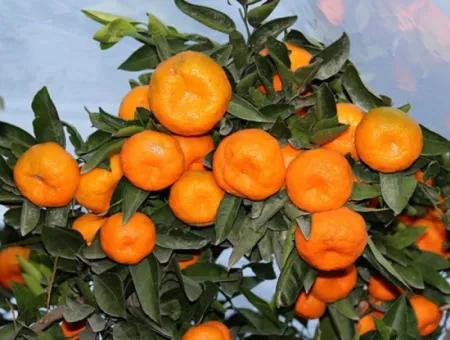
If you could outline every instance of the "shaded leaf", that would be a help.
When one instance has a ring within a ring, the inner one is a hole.
[[[241,198],[227,194],[223,199],[219,207],[217,214],[215,225],[216,236],[216,240],[215,244],[219,244],[224,241],[232,229],[234,222],[236,219],[242,200]]]
[[[21,236],[25,236],[29,233],[35,229],[38,224],[40,217],[41,211],[40,207],[37,206],[27,200],[24,200],[21,211],[20,226]]]
[[[117,274],[113,273],[105,273],[100,275],[94,276],[93,282],[94,284],[94,295],[98,304],[102,311],[112,316],[117,317],[125,317],[125,301],[122,282],[120,278]]]
[[[380,173],[380,181],[382,197],[386,203],[394,212],[397,215],[401,213],[408,203],[415,190],[417,183],[415,176],[407,176],[400,172],[389,174]]]
[[[122,219],[122,223],[126,224],[137,211],[150,194],[148,191],[145,191],[136,187],[127,181],[126,181],[123,188],[122,197],[122,210],[123,214]]]
[[[41,237],[45,247],[50,254],[54,256],[57,256],[68,259],[75,259],[81,247],[85,243],[80,233],[77,232],[71,229],[55,227],[49,227],[47,226],[43,228]]]
[[[315,77],[316,79],[323,80],[330,78],[341,70],[348,58],[350,49],[350,42],[348,37],[346,33],[342,33],[344,34],[336,41],[316,55],[313,59],[322,59],[322,64]]]
[[[275,37],[294,24],[297,19],[297,16],[291,16],[289,17],[277,18],[266,23],[261,26],[257,29],[253,31],[249,38],[248,43],[250,47],[257,51],[261,50],[265,43],[268,37]]]
[[[118,68],[122,70],[129,71],[142,71],[148,69],[154,69],[158,65],[160,61],[155,47],[148,45],[143,45],[131,54]]]
[[[280,1],[281,0],[268,0],[263,4],[248,11],[247,18],[248,22],[254,27],[258,26],[258,25],[266,19],[273,11],[276,7]]]

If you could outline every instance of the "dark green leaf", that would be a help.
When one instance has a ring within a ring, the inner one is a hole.
[[[20,225],[21,236],[25,236],[36,228],[40,218],[41,211],[40,207],[37,206],[25,199],[22,206],[21,214]]]
[[[113,273],[105,273],[94,277],[93,281],[94,285],[94,294],[97,302],[102,311],[112,316],[117,317],[125,317],[125,302],[122,282],[120,278],[117,274]]]
[[[56,208],[47,208],[46,213],[46,220],[45,220],[47,225],[50,226],[66,227],[71,206],[70,204],[66,205],[67,206]]]
[[[417,267],[418,266],[411,264],[406,265],[408,266],[404,266],[394,263],[393,264],[394,267],[397,271],[405,280],[411,287],[418,289],[424,289],[424,281],[422,273]]]
[[[317,120],[321,120],[327,118],[335,117],[337,113],[336,108],[336,103],[332,92],[326,83],[321,85],[316,94],[316,102],[314,110]]]
[[[198,263],[188,267],[183,271],[183,275],[184,275],[197,282],[201,282],[208,281],[215,282],[234,281],[239,279],[239,276],[232,274],[226,270],[226,268],[220,265],[211,263]]]
[[[36,140],[29,133],[24,130],[20,128],[5,122],[0,122],[0,146],[6,149],[10,149],[13,144],[17,144],[22,145],[28,148],[33,145],[36,144]]]
[[[322,59],[322,63],[320,68],[315,77],[316,79],[323,80],[327,79],[333,76],[339,72],[342,68],[346,62],[348,58],[350,49],[350,42],[348,36],[344,33],[339,39],[323,50],[315,56],[315,59]]]
[[[254,307],[275,324],[279,322],[276,314],[270,304],[256,295],[248,289],[244,288],[241,288],[241,292]]]
[[[426,228],[414,227],[416,228],[402,228],[397,230],[395,234],[387,235],[385,240],[386,244],[396,249],[403,249],[416,242],[416,239],[421,235],[422,235]]]
[[[85,319],[95,311],[95,308],[87,304],[80,303],[71,299],[66,299],[66,303],[63,307],[63,316],[66,322],[77,322]]]
[[[314,132],[311,137],[311,141],[315,144],[318,145],[322,145],[332,141],[333,140],[345,131],[348,127],[348,125],[340,125],[335,127],[322,129]]]
[[[250,47],[259,52],[264,45],[268,37],[276,37],[285,30],[295,23],[298,17],[294,16],[278,18],[265,23],[257,29],[253,31],[249,38],[248,42]]]
[[[436,288],[444,294],[449,295],[450,293],[450,285],[446,279],[438,272],[433,269],[428,265],[420,263],[417,264],[417,265],[419,269],[422,273],[424,281],[431,286],[435,287]]]
[[[247,101],[238,95],[234,94],[230,102],[229,103],[227,111],[232,115],[236,117],[247,121],[260,122],[274,122],[275,120],[271,118],[263,116],[256,108]]]
[[[123,224],[126,224],[136,212],[143,203],[146,200],[150,193],[136,187],[127,181],[123,187],[122,198],[122,210],[123,214],[122,219]]]
[[[258,26],[258,25],[266,19],[273,11],[276,7],[280,1],[281,0],[268,0],[263,4],[250,10],[248,13],[247,18],[248,22],[254,27]]]
[[[101,163],[107,159],[112,155],[118,153],[121,149],[126,139],[115,139],[105,144],[96,150],[89,154],[84,156],[86,162],[82,168],[82,173],[86,173],[96,167]]]
[[[229,43],[232,47],[232,53],[233,59],[237,68],[240,69],[244,67],[247,63],[247,48],[245,40],[242,34],[238,31],[234,30],[229,35]]]
[[[76,153],[79,154],[80,150],[81,152],[84,146],[84,142],[83,139],[77,129],[72,125],[68,123],[63,121],[62,123],[63,125],[66,129],[69,135],[69,139],[71,142],[74,148]]]
[[[223,242],[226,238],[232,229],[234,222],[236,219],[242,199],[235,196],[229,195],[225,195],[225,196],[220,205],[218,210],[215,224],[216,240],[215,244],[219,244]]]
[[[85,242],[81,235],[77,232],[73,230],[65,228],[51,227],[47,226],[43,228],[42,235],[42,240],[46,249],[51,255],[60,257],[68,259],[75,259],[81,247]]]
[[[354,334],[354,328],[352,320],[345,315],[341,313],[341,309],[336,304],[328,305],[328,310],[330,314],[333,324],[337,331],[340,340],[345,340],[352,339]]]
[[[147,45],[143,45],[131,54],[119,67],[119,69],[127,71],[142,71],[148,69],[153,69],[159,64],[160,60],[159,60],[156,48],[153,46]]]
[[[302,215],[304,216],[300,216],[295,219],[298,226],[303,235],[303,237],[307,240],[309,240],[311,231],[311,215]]]
[[[425,156],[432,156],[441,155],[446,153],[450,151],[450,141],[436,133],[430,130],[423,126],[421,126],[422,131],[423,135],[423,148],[421,154]]]
[[[140,322],[134,322],[126,321],[124,322],[120,322],[114,325],[113,332],[113,340],[154,340],[158,339],[154,333],[150,330],[148,325],[144,323]]]
[[[380,173],[380,181],[382,197],[386,203],[394,212],[397,215],[401,213],[408,203],[415,190],[417,183],[415,176],[405,176],[405,174],[400,172],[389,174]]]
[[[387,312],[383,318],[384,323],[391,328],[396,331],[396,339],[419,339],[417,332],[417,322],[414,313],[412,309],[408,304],[405,297],[401,296],[392,304]]]
[[[301,67],[296,70],[295,71],[294,75],[299,89],[298,88],[299,93],[302,93],[307,89],[311,82],[314,78],[319,70],[322,64],[322,59],[318,58],[316,58],[313,62],[308,65]]]
[[[150,256],[134,266],[129,266],[129,268],[138,297],[142,308],[147,315],[155,321],[159,323],[160,321],[160,294],[159,290],[160,278],[160,272],[158,263],[154,256]]]
[[[351,98],[352,102],[364,109],[369,110],[376,107],[383,106],[383,100],[378,96],[371,92],[365,85],[361,79],[355,67],[351,63],[346,67],[342,77],[342,83],[346,91]]]
[[[162,35],[156,35],[152,37],[155,44],[158,56],[161,61],[168,59],[172,54],[171,49],[166,37]]]
[[[236,29],[235,25],[232,19],[223,13],[216,10],[208,7],[191,4],[183,0],[175,0],[176,6],[184,13],[194,19],[200,22],[208,27],[221,32],[226,33],[230,33]]]
[[[273,268],[273,264],[274,263],[271,262],[267,263],[251,263],[246,266],[250,268],[251,268],[257,277],[266,280],[272,280],[276,278],[276,275]]]
[[[379,185],[375,184],[372,185],[370,184],[359,182],[355,182],[353,185],[351,200],[355,200],[357,201],[364,200],[380,196],[381,194],[381,189]]]
[[[46,87],[43,87],[34,97],[32,103],[32,108],[35,114],[35,118],[33,121],[33,125],[34,131],[37,141],[41,143],[46,142],[55,142],[59,144],[63,147],[65,147],[65,136],[63,126],[60,120],[55,106],[51,99]]]
[[[347,318],[350,319],[354,320],[358,320],[358,316],[351,302],[348,298],[344,298],[332,304],[337,310],[338,312]]]
[[[170,249],[184,250],[199,249],[207,245],[209,242],[208,240],[195,234],[191,232],[185,231],[179,230],[172,230],[167,233],[158,233],[157,242],[159,246]]]

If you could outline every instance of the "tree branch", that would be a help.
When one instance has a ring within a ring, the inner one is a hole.
[[[56,308],[50,311],[39,320],[31,326],[31,328],[34,332],[38,333],[43,331],[54,323],[63,319],[63,307],[61,306],[57,306]]]

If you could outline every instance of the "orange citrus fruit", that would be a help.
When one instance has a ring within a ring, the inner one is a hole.
[[[93,214],[86,214],[81,216],[74,220],[72,224],[72,228],[77,231],[82,235],[88,246],[91,245],[98,231],[102,226],[106,220],[106,217],[97,216]]]
[[[132,184],[141,189],[149,191],[154,191],[163,189],[171,185],[180,177],[184,170],[185,166],[184,157],[180,145],[174,137],[157,131],[146,130],[136,134],[129,138],[123,145],[120,155],[122,169],[125,176]]]
[[[296,230],[295,237],[295,244],[299,255],[311,265],[316,268],[324,271],[341,270],[346,268],[353,264],[356,259],[362,254],[367,243],[368,237],[363,217],[359,214],[346,207],[343,207],[338,209],[330,211],[312,214],[310,238],[307,240],[299,229]]]
[[[361,335],[376,330],[376,326],[374,320],[374,318],[378,319],[382,319],[384,315],[382,312],[376,311],[374,311],[368,314],[367,314],[360,319],[357,324],[356,327],[357,332]]]
[[[317,319],[321,317],[325,312],[326,308],[326,304],[322,301],[318,299],[311,294],[306,294],[303,290],[298,297],[295,304],[295,313],[302,318],[307,320],[312,319]]]
[[[195,264],[199,261],[200,257],[200,256],[199,252],[198,254],[193,254],[190,258],[181,260],[178,260],[177,262],[181,271]]]
[[[351,196],[354,179],[351,168],[345,157],[335,151],[320,148],[311,150],[304,151],[293,160],[287,169],[286,180],[286,185],[289,197],[294,204],[299,208],[311,212],[319,212],[336,209],[343,206]]]
[[[401,294],[401,290],[393,284],[379,276],[372,276],[369,281],[368,286],[368,291],[371,296],[375,299],[381,301],[393,301]]]
[[[362,161],[373,169],[383,172],[388,173],[400,171],[410,167],[419,156],[422,150],[423,142],[423,138],[421,128],[414,119],[404,112],[399,109],[384,107],[373,109],[366,114],[356,128],[355,137],[355,143],[357,152]]]
[[[174,135],[173,137],[177,140],[180,145],[184,155],[185,163],[185,168],[187,169],[204,170],[203,161],[205,156],[214,149],[214,141],[210,135],[199,136],[193,137],[187,137]]]
[[[155,227],[151,219],[144,214],[138,212],[134,214],[125,225],[122,221],[123,215],[120,213],[115,214],[108,218],[100,230],[100,241],[102,249],[108,257],[117,262],[123,264],[137,264],[152,252],[156,243],[156,234]]]
[[[109,209],[111,198],[123,174],[120,163],[120,155],[115,155],[110,158],[110,170],[99,168],[95,168],[81,175],[80,182],[75,194],[75,198],[79,204],[95,213],[104,213]]]
[[[409,300],[411,305],[415,313],[418,325],[418,331],[420,336],[425,336],[430,334],[434,332],[439,326],[440,321],[442,317],[442,313],[440,310],[438,305],[423,296],[419,295],[414,295]]]
[[[352,265],[342,270],[321,272],[318,273],[311,289],[310,293],[320,300],[327,303],[331,303],[344,298],[350,293],[355,286],[357,281],[357,271],[355,266]]]
[[[22,275],[22,269],[18,261],[18,256],[22,257],[28,261],[31,250],[28,248],[20,246],[10,246],[0,251],[0,285],[7,289],[11,288],[13,282],[20,284],[24,282]]]
[[[292,161],[304,150],[296,149],[289,144],[287,144],[281,148],[283,159],[286,169]]]
[[[426,227],[425,231],[417,238],[416,243],[417,246],[420,250],[434,253],[438,255],[445,256],[446,251],[447,237],[447,233],[446,228],[444,224],[441,220],[433,218],[421,218],[414,221],[410,226],[413,227]]]
[[[285,175],[285,168],[281,149],[276,139],[266,132],[259,129],[245,129],[234,133],[224,138],[218,147],[214,155],[213,162],[213,167],[214,175],[218,184],[227,192],[234,195],[248,198],[252,200],[262,200],[274,194],[283,186]]]
[[[183,335],[182,340],[232,340],[230,331],[226,325],[220,322],[216,321],[208,321],[192,327]]]
[[[434,180],[431,178],[425,181],[424,178],[424,172],[422,170],[418,170],[415,174],[416,180],[420,183],[426,184],[430,186],[434,186]]]
[[[174,183],[170,190],[169,199],[169,205],[176,217],[188,224],[199,226],[207,226],[215,222],[217,212],[224,195],[224,191],[219,187],[215,180],[213,173],[209,171],[200,170],[189,170],[182,175],[181,178]]]
[[[32,146],[20,156],[14,168],[14,179],[18,189],[29,200],[36,205],[43,207],[59,207],[67,205],[72,199],[78,186],[80,179],[80,174],[78,165],[74,158],[59,145],[53,142],[49,142]]]
[[[140,107],[146,109],[150,112],[149,97],[149,88],[148,84],[143,86],[137,86],[130,90],[127,94],[123,99],[120,106],[119,111],[119,117],[125,120],[133,120],[136,118],[135,115],[137,108]]]
[[[332,141],[322,146],[325,148],[336,151],[343,155],[351,154],[353,159],[358,160],[359,158],[356,150],[355,143],[355,132],[356,128],[364,116],[364,112],[357,106],[353,104],[349,103],[339,103],[336,105],[337,111],[337,115],[339,123],[348,125],[348,128],[336,138]]]
[[[191,51],[185,51],[167,59],[158,65],[151,78],[149,97],[152,111],[161,124],[174,133],[189,136],[205,134],[218,123],[226,112],[232,93],[230,83],[222,67],[209,57],[203,53]]]
[[[63,334],[64,338],[69,338],[72,340],[77,340],[81,339],[77,336],[81,333],[85,330],[86,330],[86,325],[85,321],[75,322],[71,323],[63,321],[60,327]]]

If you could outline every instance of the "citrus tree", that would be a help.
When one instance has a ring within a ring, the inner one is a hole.
[[[436,339],[445,332],[450,294],[447,243],[450,154],[450,141],[412,120],[409,104],[397,108],[389,97],[373,93],[363,83],[354,65],[348,59],[350,43],[345,33],[328,47],[291,28],[297,17],[267,19],[280,1],[238,1],[246,32],[240,34],[231,18],[215,9],[174,0],[180,11],[210,28],[225,33],[221,43],[202,35],[179,32],[150,13],[146,22],[85,9],[84,13],[101,25],[94,38],[104,50],[127,37],[142,44],[118,68],[122,70],[142,72],[124,98],[116,115],[101,110],[86,112],[94,131],[84,140],[73,125],[61,120],[46,87],[33,97],[33,134],[6,122],[0,122],[0,203],[7,207],[1,232],[0,272],[2,319],[0,339],[214,339],[373,339]],[[253,289],[262,283],[276,278],[276,288],[261,296]],[[306,326],[311,319],[319,319],[312,333]],[[239,299],[248,301],[246,308],[235,304]]]

